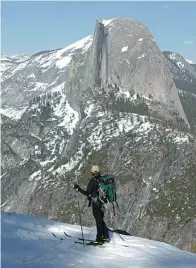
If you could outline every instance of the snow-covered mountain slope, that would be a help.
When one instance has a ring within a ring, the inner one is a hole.
[[[16,110],[24,108],[28,105],[29,101],[33,100],[37,96],[53,91],[57,87],[63,86],[67,78],[67,69],[71,62],[72,58],[75,54],[79,54],[82,57],[83,54],[88,51],[92,43],[92,36],[89,36],[65,48],[51,51],[44,51],[37,53],[33,55],[27,59],[22,61],[18,61],[13,65],[9,66],[9,68],[4,71],[2,78],[2,108],[15,108]]]
[[[196,71],[192,65],[193,64],[188,63],[182,56],[177,53],[171,52],[165,51],[167,52],[163,52],[163,53],[168,61],[168,64],[173,77],[177,87],[178,88],[182,89],[196,93]]]
[[[191,64],[180,55],[176,53],[168,52],[163,52],[168,62],[169,67],[175,82],[176,86],[179,90],[179,94],[184,111],[192,129],[196,133],[196,100],[196,69],[194,68],[194,64]]]
[[[142,238],[131,236],[121,235],[124,241],[115,232],[110,232],[110,236],[111,240],[110,244],[106,244],[102,247],[85,246],[74,243],[77,239],[66,237],[63,232],[75,237],[82,237],[80,226],[46,220],[42,218],[13,214],[2,213],[2,267],[7,268],[11,267],[20,268],[28,267],[35,268],[39,267],[46,268],[50,267],[53,268],[76,267],[76,268],[114,267],[149,268],[153,267],[160,268],[196,268],[196,256],[195,254],[180,250],[168,244]],[[88,239],[94,239],[96,234],[95,227],[89,228],[83,226],[84,237]]]
[[[0,66],[0,79],[2,75],[7,69],[8,69],[12,66],[16,66],[21,62],[29,58],[28,57],[26,54],[12,55],[13,56],[2,55],[1,53],[0,58],[1,63]]]
[[[194,64],[192,60],[186,59],[186,61],[190,64]]]

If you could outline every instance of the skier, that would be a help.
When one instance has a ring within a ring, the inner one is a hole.
[[[100,208],[100,204],[96,201],[94,200],[98,200],[97,198],[99,195],[98,190],[99,182],[99,178],[101,177],[100,173],[99,166],[95,165],[93,165],[91,169],[92,178],[90,180],[87,187],[86,191],[82,189],[79,185],[74,185],[74,189],[87,196],[89,200],[89,206],[90,206],[92,201],[92,207],[93,215],[95,219],[96,222],[97,232],[96,240],[91,243],[93,244],[101,244],[105,242],[109,242],[109,236],[108,229],[104,221],[104,213]]]

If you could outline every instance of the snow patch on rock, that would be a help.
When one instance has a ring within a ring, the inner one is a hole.
[[[21,119],[22,115],[23,115],[27,108],[28,107],[25,107],[19,110],[12,108],[0,108],[0,113],[10,118],[11,119],[17,120]]]
[[[105,25],[103,26],[106,26],[110,24],[114,19],[106,20],[104,19],[100,22],[103,22],[101,23]]]
[[[122,53],[127,51],[128,50],[128,46],[126,46],[122,48],[121,51]]]
[[[142,55],[137,58],[139,59],[146,57],[145,56],[145,54],[142,54]]]

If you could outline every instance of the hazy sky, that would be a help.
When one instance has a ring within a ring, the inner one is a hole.
[[[137,20],[147,25],[161,50],[168,50],[178,52],[187,59],[190,59],[196,62],[196,2],[102,2],[72,2],[28,1],[26,2],[2,2],[2,34],[1,38],[2,44],[2,49],[1,53],[10,55],[23,53],[32,54],[44,50],[60,48],[64,47],[94,32],[96,18],[101,18],[110,19],[116,17],[125,17]]]

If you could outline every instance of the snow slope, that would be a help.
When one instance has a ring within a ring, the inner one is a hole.
[[[142,238],[129,236],[122,236],[124,241],[115,233],[110,233],[111,243],[104,246],[104,249],[99,247],[87,246],[83,247],[83,245],[73,243],[77,239],[67,237],[62,233],[65,231],[69,234],[76,237],[81,237],[81,231],[80,226],[76,225],[67,224],[30,216],[15,214],[10,214],[3,212],[1,213],[2,221],[2,267],[7,268],[39,268],[37,267],[48,268],[83,267],[87,268],[100,267],[112,267],[149,268],[196,268],[196,255],[178,249],[170,245]],[[84,238],[94,238],[96,232],[95,227],[90,228],[84,227]],[[55,237],[51,234],[53,233],[57,236]],[[127,245],[127,247],[122,246]]]

